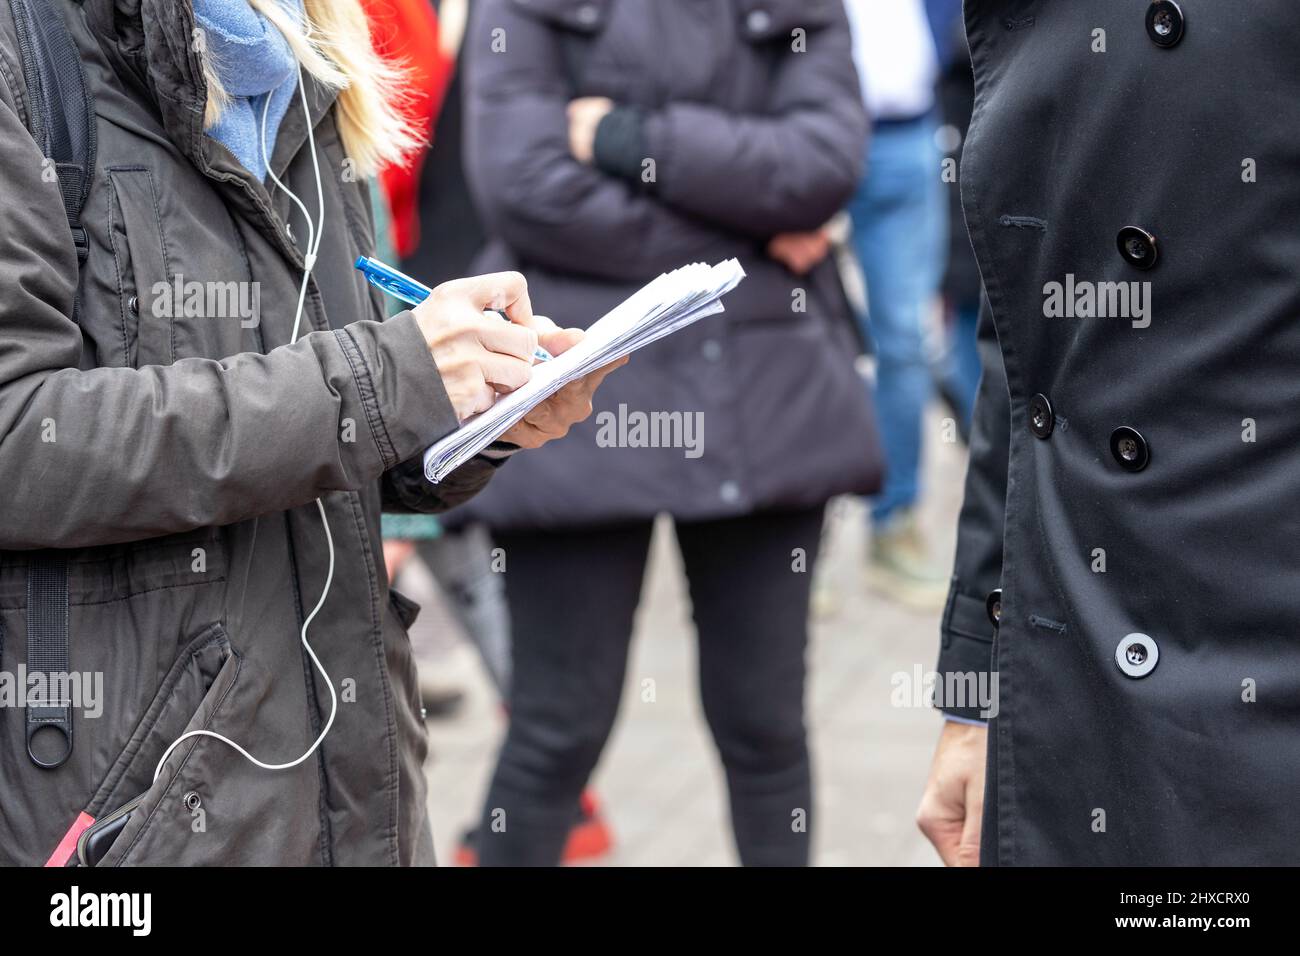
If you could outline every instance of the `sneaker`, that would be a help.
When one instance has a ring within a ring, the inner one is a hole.
[[[888,598],[915,609],[932,611],[942,609],[949,587],[949,577],[940,566],[929,557],[914,511],[909,509],[899,512],[883,524],[878,524],[873,532],[866,574],[868,585]]]
[[[834,617],[840,612],[843,601],[835,576],[837,557],[842,550],[841,543],[850,520],[861,520],[858,515],[849,516],[848,496],[841,496],[830,501],[826,506],[821,539],[818,546],[819,554],[814,569],[810,597],[810,615],[817,620],[824,620]]]
[[[477,855],[478,827],[471,827],[463,831],[460,841],[455,850],[454,857],[454,865],[461,867],[477,867]]]
[[[612,831],[606,822],[600,810],[599,802],[592,791],[584,791],[580,797],[578,818],[570,831],[562,858],[562,862],[567,863],[595,860],[609,853],[613,845]]]
[[[562,856],[562,863],[590,862],[610,852],[613,845],[612,832],[601,814],[598,801],[590,791],[584,791],[581,796],[574,825],[570,831]],[[477,866],[477,851],[478,829],[474,828],[465,831],[455,853],[455,865],[465,867]]]
[[[833,618],[840,612],[842,604],[841,597],[829,571],[824,569],[826,565],[821,565],[814,574],[810,598],[810,609],[812,617],[816,620],[821,621]]]

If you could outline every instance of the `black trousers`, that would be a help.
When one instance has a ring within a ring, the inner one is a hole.
[[[506,590],[512,624],[513,670],[509,728],[487,796],[479,842],[481,865],[554,865],[559,861],[579,796],[603,749],[618,711],[635,611],[639,601],[653,524],[648,522],[596,530],[495,535],[495,544],[504,550]],[[726,771],[733,827],[741,861],[746,865],[800,865],[808,863],[811,823],[811,772],[803,715],[808,610],[811,578],[822,527],[822,508],[675,525],[699,637],[699,678],[704,712]]]

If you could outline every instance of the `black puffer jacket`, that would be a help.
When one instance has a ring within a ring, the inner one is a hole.
[[[685,519],[713,518],[765,508],[816,504],[836,493],[875,490],[881,468],[866,391],[854,368],[847,306],[830,260],[801,278],[765,255],[765,244],[777,232],[817,229],[845,203],[861,175],[868,130],[840,0],[486,0],[475,5],[464,47],[467,91],[466,166],[493,243],[476,264],[483,271],[517,267],[527,275],[534,306],[563,325],[588,324],[656,275],[693,261],[738,257],[749,276],[725,300],[726,311],[648,348],[602,387],[593,417],[526,461],[515,461],[469,509],[498,527],[572,526],[644,517],[663,510]],[[581,164],[569,156],[565,105],[577,95],[611,97],[619,106],[639,108],[644,159],[654,161],[653,185]],[[596,441],[605,411],[616,415],[621,404],[630,413],[672,412],[703,416],[703,454],[688,459],[681,448],[610,448]]]

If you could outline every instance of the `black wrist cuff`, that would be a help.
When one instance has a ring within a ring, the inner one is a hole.
[[[639,108],[626,106],[619,106],[614,108],[601,119],[597,127],[593,149],[595,166],[610,175],[640,183],[643,162],[646,157],[643,127],[643,114]]]

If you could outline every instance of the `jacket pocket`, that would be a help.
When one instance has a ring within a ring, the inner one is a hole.
[[[172,316],[173,307],[168,256],[159,209],[157,190],[152,171],[144,166],[116,166],[107,169],[112,195],[110,206],[111,221],[109,232],[120,288],[120,308],[126,364],[130,366],[169,365],[176,359]]]
[[[138,798],[128,823],[98,865],[117,866],[126,862],[168,800],[175,799],[181,812],[199,812],[202,800],[195,793],[172,793],[179,778],[171,771],[185,764],[199,738],[190,738],[171,752],[164,772],[153,780],[159,761],[175,741],[194,731],[211,729],[215,717],[237,682],[243,658],[231,645],[221,624],[212,624],[189,644],[179,657],[127,745],[95,795],[88,812],[96,818]]]
[[[217,623],[205,628],[181,651],[124,747],[99,786],[85,812],[96,819],[149,789],[157,763],[170,743],[182,735],[234,653],[223,628]]]
[[[390,605],[398,621],[404,630],[409,630],[416,620],[421,610],[421,605],[396,589],[389,587],[389,599]]]

